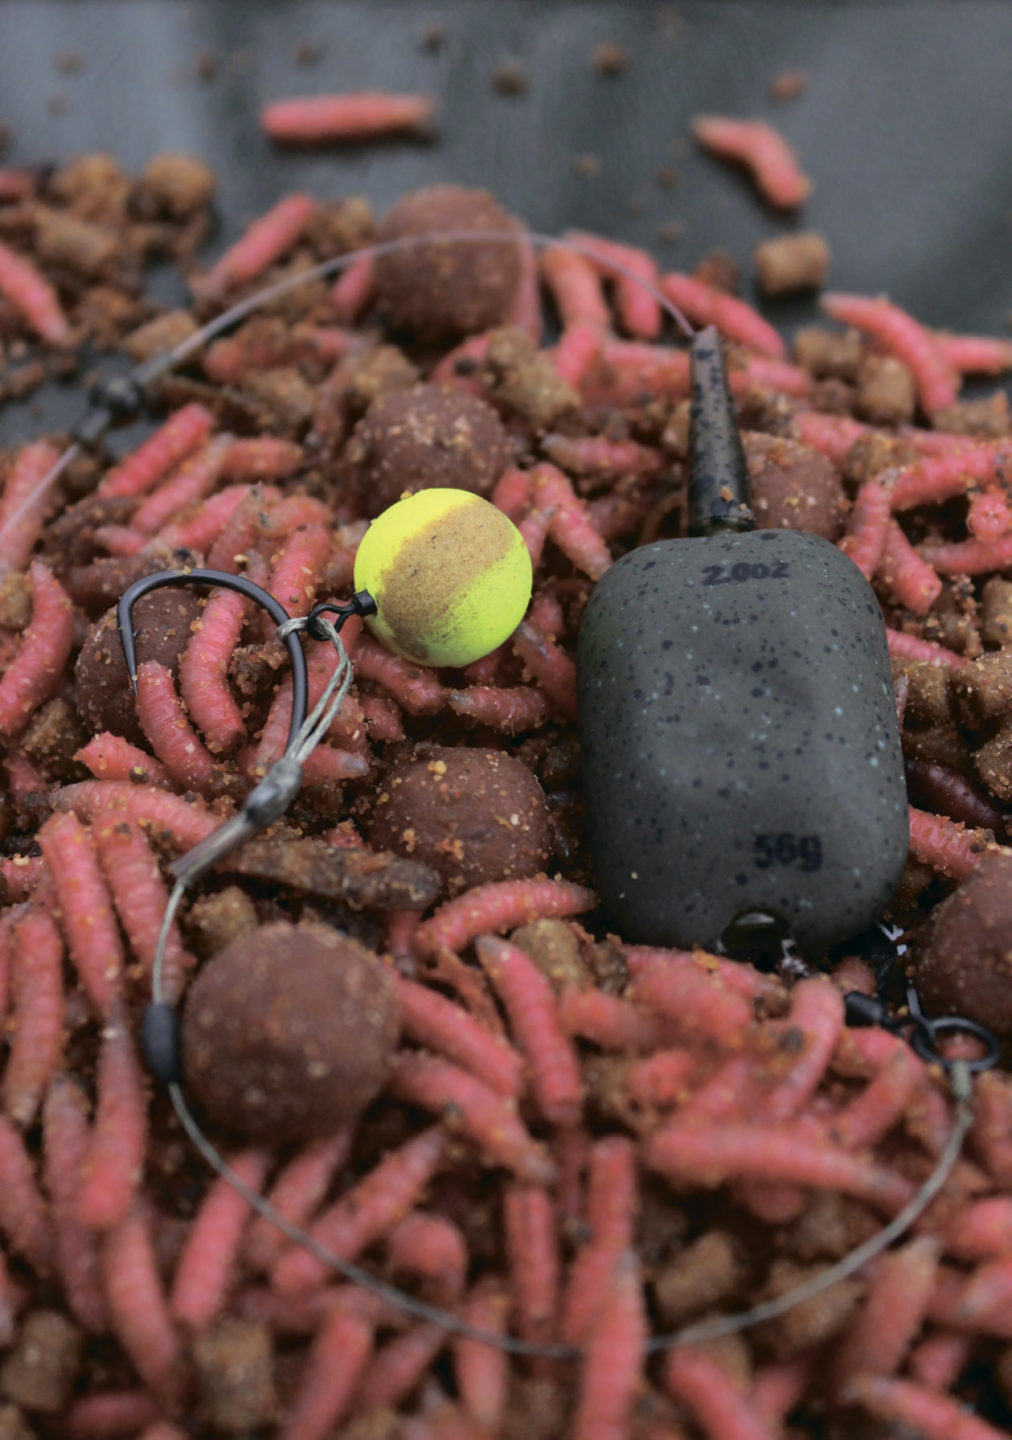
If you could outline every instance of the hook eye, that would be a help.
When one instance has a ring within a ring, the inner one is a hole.
[[[322,640],[329,638],[319,628],[316,622],[321,615],[332,614],[337,617],[334,629],[339,632],[346,621],[353,615],[369,616],[377,613],[377,603],[368,591],[363,589],[355,594],[349,603],[341,605],[331,602],[319,602],[312,607],[306,621],[307,632],[315,639]]]

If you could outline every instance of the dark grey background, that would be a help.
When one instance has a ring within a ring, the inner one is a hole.
[[[691,268],[717,244],[747,264],[755,241],[788,228],[819,228],[831,241],[833,288],[886,293],[932,325],[1004,334],[1012,305],[1012,85],[1012,4],[1007,0],[913,0],[909,3],[778,3],[774,0],[665,4],[607,0],[304,0],[0,0],[0,117],[14,132],[5,163],[46,161],[100,146],[135,168],[160,148],[186,149],[210,161],[220,173],[220,227],[209,254],[289,188],[306,188],[323,196],[364,192],[381,209],[407,189],[440,180],[486,185],[536,229],[591,228],[650,247],[670,267]],[[430,91],[439,99],[439,138],[301,151],[277,149],[259,134],[257,115],[263,102],[292,94],[369,88]],[[800,216],[787,220],[763,207],[744,177],[698,152],[688,137],[688,119],[699,110],[768,118],[794,143],[816,188]],[[619,76],[604,78],[592,65],[593,46],[608,39],[624,46],[630,62]],[[808,73],[808,88],[798,100],[777,104],[769,94],[775,75],[796,68]],[[527,93],[505,97],[492,86],[494,68],[510,59],[527,71]],[[815,312],[810,302],[765,307],[786,328]],[[673,220],[685,227],[677,244],[658,238]],[[435,26],[445,38],[436,54],[421,43]],[[299,64],[299,46],[319,47],[315,65]],[[596,156],[597,174],[579,174],[579,156]],[[680,177],[672,189],[657,182],[672,164]]]

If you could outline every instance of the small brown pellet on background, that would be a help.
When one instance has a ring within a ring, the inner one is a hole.
[[[592,57],[593,68],[600,75],[611,77],[621,74],[629,65],[629,57],[627,51],[620,45],[614,42],[608,41],[595,46]]]
[[[781,102],[795,100],[808,88],[809,78],[806,72],[802,70],[788,70],[777,75],[770,84],[770,95],[772,99]]]
[[[506,59],[497,65],[492,72],[491,79],[492,88],[501,95],[514,96],[525,94],[529,87],[529,79],[526,69],[520,61],[513,59]]]
[[[858,414],[864,419],[874,424],[894,425],[908,423],[912,420],[916,406],[916,389],[912,373],[905,364],[891,356],[869,354],[864,356],[858,369],[856,403]]]
[[[986,581],[982,590],[980,615],[981,637],[986,645],[1001,646],[1009,643],[1012,638],[1012,583],[995,576]]]
[[[776,295],[823,286],[831,263],[829,248],[823,236],[814,231],[776,237],[760,243],[755,249],[754,257],[760,289],[767,295]]]
[[[38,1310],[26,1318],[21,1327],[17,1343],[0,1370],[0,1395],[27,1410],[43,1413],[57,1413],[65,1407],[81,1361],[81,1332],[58,1311]]]
[[[841,333],[814,326],[801,329],[796,333],[794,341],[794,358],[800,366],[819,378],[836,378],[850,382],[855,381],[863,352],[860,333],[852,328]]]

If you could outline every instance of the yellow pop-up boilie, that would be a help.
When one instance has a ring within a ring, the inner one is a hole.
[[[365,622],[383,643],[402,657],[427,666],[463,666],[491,652],[510,635],[522,619],[532,594],[532,568],[528,549],[514,523],[491,503],[469,491],[432,487],[407,496],[379,515],[370,525],[358,549],[354,571],[354,588],[370,592],[378,611]]]

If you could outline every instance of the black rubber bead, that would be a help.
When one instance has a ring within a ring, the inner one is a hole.
[[[142,1047],[147,1067],[157,1080],[167,1084],[181,1084],[183,1079],[181,1035],[181,1019],[173,1006],[166,1002],[152,1002],[146,1007],[143,1018]]]
[[[883,1001],[876,996],[869,996],[861,992],[853,991],[844,995],[846,1024],[855,1027],[868,1027],[882,1025],[887,1018],[887,1008]]]

